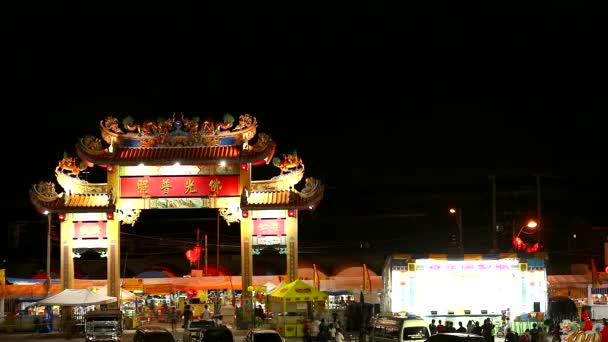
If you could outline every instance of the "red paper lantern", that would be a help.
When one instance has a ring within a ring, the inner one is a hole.
[[[187,250],[185,254],[186,254],[187,261],[188,260],[192,263],[193,263],[200,259],[202,248],[202,247],[198,245],[196,246],[195,246],[191,249]]]
[[[198,294],[199,293],[195,290],[188,290],[187,289],[186,294],[188,298],[192,298]]]

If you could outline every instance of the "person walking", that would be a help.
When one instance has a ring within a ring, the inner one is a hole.
[[[169,318],[171,325],[172,332],[175,333],[176,331],[177,319],[177,315],[175,307],[172,307],[169,313]]]
[[[189,328],[190,320],[191,322],[193,315],[193,311],[192,313],[190,305],[186,305],[184,308],[183,316],[183,320],[184,324],[183,323],[183,328],[187,331]]]
[[[329,336],[329,328],[327,324],[326,323],[324,318],[321,318],[319,328],[319,332],[317,337],[317,341],[320,342],[328,342]]]

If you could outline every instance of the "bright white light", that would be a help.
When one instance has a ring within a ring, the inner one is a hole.
[[[140,163],[139,165],[138,163],[138,167],[144,167],[145,166],[144,163]]]
[[[113,144],[109,145],[108,149],[109,153],[113,153],[113,145],[111,145]]]
[[[531,220],[531,221],[528,222],[527,225],[528,228],[536,228],[538,224],[536,221]]]
[[[177,162],[173,164],[174,167],[178,167],[181,165],[179,164],[181,163]]]
[[[44,215],[48,215],[49,213],[48,209],[47,211],[46,209],[43,213]]]
[[[449,212],[453,214],[456,213],[456,209],[452,208],[451,209],[450,207]]]
[[[221,160],[219,164],[221,167],[225,167],[226,165],[226,161],[222,160],[222,162]]]

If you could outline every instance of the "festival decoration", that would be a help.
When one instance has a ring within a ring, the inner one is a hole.
[[[190,249],[186,251],[185,255],[186,255],[187,260],[189,260],[191,265],[197,262],[200,258],[202,248],[201,246],[197,244],[197,245]]]

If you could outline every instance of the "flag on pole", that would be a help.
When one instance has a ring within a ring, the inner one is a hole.
[[[363,277],[364,291],[368,292],[371,291],[371,281],[369,273],[369,271],[366,264],[363,264]]]
[[[597,271],[595,263],[593,258],[591,258],[591,262],[592,282],[592,287],[597,288],[601,287],[601,282],[598,271]]]
[[[320,290],[320,280],[318,272],[316,265],[317,264],[313,264],[313,278],[314,286],[315,288]]]
[[[5,296],[5,286],[6,282],[5,275],[5,269],[0,269],[0,284],[2,292],[2,298],[6,297]]]

